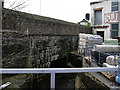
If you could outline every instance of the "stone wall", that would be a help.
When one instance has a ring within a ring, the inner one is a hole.
[[[30,49],[29,45],[30,47],[30,43],[28,39],[29,38],[17,38],[15,37],[20,35],[21,36],[20,34],[13,32],[4,32],[6,31],[2,32],[2,60],[3,58],[2,63],[3,65],[1,66],[6,67],[14,67],[12,68],[19,67],[25,67],[27,64],[28,58],[29,56],[28,57]]]
[[[3,9],[3,32],[2,30],[3,36],[2,40],[3,46],[3,67],[46,67],[50,67],[51,62],[59,59],[59,60],[64,57],[67,56],[68,53],[74,50],[77,50],[78,35],[80,32],[83,33],[91,33],[91,27],[87,27],[83,26],[73,23],[63,21],[51,18],[34,15],[16,11],[9,10],[7,9]]]
[[[33,14],[29,14],[21,12],[5,9],[3,9],[3,20],[2,24],[3,28],[2,26],[3,29],[7,29],[16,31],[26,33],[28,32],[30,34],[48,35],[78,35],[78,33],[82,32],[87,33],[91,33],[92,31],[91,32],[91,27],[88,27],[82,26],[78,24],[68,22],[55,19],[47,17],[39,16]]]
[[[77,50],[77,45],[78,37],[76,36],[38,36],[34,35],[36,36],[32,36],[21,38],[3,38],[3,61],[4,67],[50,67],[51,62],[62,58],[67,56],[68,53],[74,50]]]

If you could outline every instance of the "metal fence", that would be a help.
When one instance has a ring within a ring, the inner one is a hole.
[[[50,87],[51,89],[55,88],[55,74],[58,73],[77,73],[92,72],[101,72],[112,71],[113,72],[118,71],[119,68],[120,70],[120,68],[116,67],[108,67],[110,68],[106,67],[90,67],[86,68],[23,68],[21,69],[19,68],[20,69],[16,68],[12,69],[14,68],[10,69],[12,68],[1,68],[0,71],[1,74],[31,74],[35,73],[33,74],[38,73],[50,73],[51,74],[50,85],[51,83]],[[3,85],[0,86],[1,88],[2,86]]]

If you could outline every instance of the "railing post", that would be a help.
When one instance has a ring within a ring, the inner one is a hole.
[[[55,90],[55,72],[51,72],[51,78],[50,82],[51,86],[50,85],[51,90]]]

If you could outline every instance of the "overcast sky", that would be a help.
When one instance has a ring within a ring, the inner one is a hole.
[[[29,0],[26,4],[25,2],[25,7],[26,8],[22,9],[22,11],[34,14],[50,17],[62,20],[76,23],[80,21],[84,18],[85,18],[85,14],[87,13],[91,13],[90,1],[91,2],[96,1],[98,0]],[[15,0],[5,0],[5,7],[8,7],[6,8],[10,7],[10,6]],[[16,1],[14,5],[18,4],[16,3],[27,1],[25,0],[16,0]]]

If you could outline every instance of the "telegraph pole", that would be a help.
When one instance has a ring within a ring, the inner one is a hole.
[[[41,0],[40,1],[40,16],[41,14]]]

